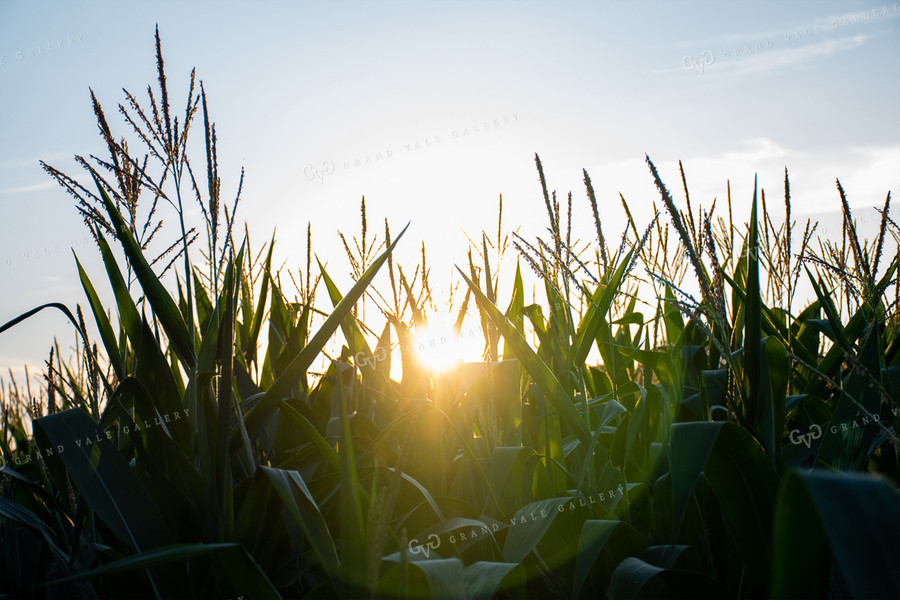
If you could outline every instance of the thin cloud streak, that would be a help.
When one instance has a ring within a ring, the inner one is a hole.
[[[42,183],[12,188],[0,189],[0,195],[24,194],[43,190],[54,187],[56,184],[52,181],[48,181]]]
[[[703,54],[695,56],[691,55],[684,57],[681,67],[675,67],[653,71],[657,74],[662,75],[697,70],[696,76],[704,78],[743,76],[761,73],[768,75],[782,69],[805,66],[821,58],[828,57],[859,48],[875,37],[874,35],[859,34],[802,45],[796,45],[788,47],[766,46],[764,42],[749,52],[739,48],[740,54],[734,55],[732,50],[716,54],[706,49]]]
[[[0,161],[0,169],[6,169],[26,167],[39,166],[40,161],[56,161],[71,157],[73,153],[59,152],[54,152],[40,157],[36,157],[21,159],[16,159]]]
[[[900,7],[897,3],[893,3],[888,6],[880,6],[861,11],[848,12],[820,17],[816,17],[809,21],[799,22],[795,25],[774,29],[737,33],[721,34],[701,39],[689,40],[679,43],[679,47],[707,47],[713,45],[739,45],[748,43],[763,42],[770,39],[784,40],[786,36],[805,35],[807,31],[815,34],[815,28],[819,27],[819,34],[824,34],[836,31],[840,28],[865,24],[876,24],[900,18]],[[877,16],[872,14],[872,10],[878,10]],[[883,8],[887,8],[887,12],[883,12]],[[868,17],[862,18],[865,13]]]
[[[854,36],[824,41],[803,46],[787,48],[754,54],[731,61],[719,63],[723,66],[709,69],[711,75],[717,74],[724,75],[746,74],[764,71],[768,73],[778,69],[799,66],[817,59],[834,55],[858,48],[868,41],[872,36],[860,34]]]

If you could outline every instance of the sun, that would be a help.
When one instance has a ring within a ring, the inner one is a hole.
[[[458,335],[454,332],[454,324],[443,321],[435,321],[415,331],[414,338],[414,345],[413,349],[419,361],[428,369],[433,372],[440,372],[447,371],[461,362],[471,362],[480,361],[482,357],[483,343],[479,334],[472,328],[463,328]]]

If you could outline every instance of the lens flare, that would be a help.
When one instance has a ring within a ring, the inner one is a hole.
[[[473,362],[482,360],[483,342],[478,332],[472,328],[462,328],[458,336],[454,331],[453,323],[438,321],[427,325],[416,331],[414,341],[414,352],[423,365],[433,372],[447,371],[461,362]]]

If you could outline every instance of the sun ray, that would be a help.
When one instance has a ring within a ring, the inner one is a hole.
[[[442,372],[448,370],[460,362],[475,362],[482,360],[483,350],[483,342],[474,328],[464,326],[458,335],[454,332],[453,324],[442,319],[428,324],[415,332],[414,351],[423,365],[433,372]]]

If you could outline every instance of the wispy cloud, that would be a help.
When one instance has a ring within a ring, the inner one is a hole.
[[[672,74],[679,71],[695,71],[699,74],[744,75],[807,64],[821,58],[857,48],[870,40],[883,35],[896,26],[896,21],[900,16],[900,6],[895,2],[856,11],[800,19],[788,26],[742,32],[728,32],[716,34],[703,39],[683,42],[678,47],[695,49],[682,57],[681,68],[673,67],[654,71],[655,75]]]
[[[743,148],[739,150],[733,150],[725,153],[723,160],[728,161],[743,161],[751,164],[771,159],[781,158],[790,154],[789,150],[781,146],[773,140],[765,137],[757,137],[742,142]]]
[[[0,189],[0,195],[5,195],[22,194],[34,192],[54,187],[57,184],[52,181],[45,182],[31,185],[4,189]]]
[[[801,40],[775,42],[770,40],[723,51],[704,50],[701,54],[683,56],[681,68],[673,67],[655,71],[656,74],[672,74],[677,72],[696,71],[698,76],[707,77],[745,75],[760,73],[770,74],[781,69],[804,67],[818,60],[856,49],[875,37],[875,35],[862,33],[851,36],[845,36],[806,43]]]
[[[844,52],[858,48],[864,44],[872,36],[861,34],[852,36],[825,40],[805,45],[779,48],[738,57],[732,57],[728,60],[720,61],[707,71],[711,74],[732,75],[743,75],[760,72],[770,73],[776,70],[804,65],[824,57],[829,57]]]
[[[32,157],[20,159],[15,159],[0,161],[0,169],[6,169],[39,166],[39,161],[56,161],[71,157],[73,153],[61,152],[53,152],[37,157]]]
[[[882,23],[900,18],[900,7],[897,2],[885,5],[875,6],[869,9],[823,16],[812,17],[784,27],[744,32],[722,33],[698,40],[686,41],[678,45],[682,47],[732,46],[737,47],[760,42],[796,39],[835,31],[853,26]]]

